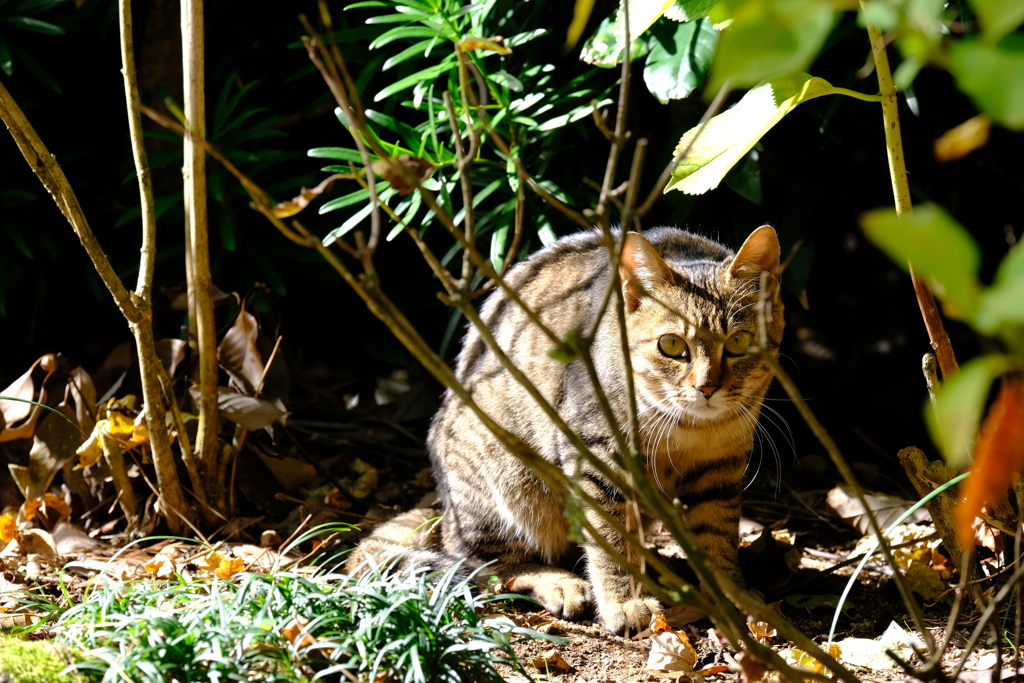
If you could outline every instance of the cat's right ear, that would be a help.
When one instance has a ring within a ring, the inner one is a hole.
[[[733,279],[746,279],[759,277],[762,271],[767,271],[777,279],[781,274],[781,267],[780,260],[781,252],[779,243],[775,230],[770,226],[764,225],[752,232],[745,241],[738,252],[729,270],[729,276]]]
[[[661,282],[673,282],[673,274],[671,269],[646,238],[634,231],[626,234],[620,269],[620,278],[623,285],[627,310],[633,313],[639,306],[643,290]]]

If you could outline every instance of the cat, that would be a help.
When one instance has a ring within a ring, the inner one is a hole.
[[[612,276],[622,288],[643,453],[649,477],[670,500],[677,498],[686,506],[686,522],[710,557],[733,578],[742,583],[737,551],[741,488],[762,400],[773,377],[764,361],[744,352],[766,335],[770,352],[777,355],[783,329],[779,240],[771,226],[761,226],[750,235],[736,254],[721,244],[674,227],[626,233],[620,273],[610,274],[608,252],[598,232],[568,235],[511,269],[505,280],[561,339],[571,332],[581,339],[593,329]],[[582,543],[587,579],[562,568],[575,548],[560,499],[525,465],[502,446],[473,412],[449,390],[430,428],[427,443],[443,514],[417,509],[383,525],[353,553],[347,567],[354,571],[367,555],[402,545],[413,561],[468,558],[471,566],[495,559],[488,572],[512,583],[513,591],[534,596],[554,615],[575,621],[593,610],[611,633],[643,627],[661,606],[655,598],[632,590],[630,578],[592,538]],[[626,525],[627,503],[622,494],[591,465],[578,457],[577,451],[486,346],[478,330],[470,326],[457,359],[456,376],[486,413],[580,483],[580,487]],[[501,347],[596,456],[615,469],[616,442],[601,409],[581,358],[565,364],[547,354],[554,344],[503,291],[495,290],[479,313]],[[627,424],[625,371],[615,310],[610,305],[597,326],[591,352],[598,376],[620,426]],[[588,519],[612,546],[624,553],[627,544],[594,510],[583,508]],[[720,334],[724,344],[699,333],[697,326]]]

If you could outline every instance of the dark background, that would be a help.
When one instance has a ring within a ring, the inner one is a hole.
[[[758,145],[764,205],[756,205],[724,186],[697,198],[671,192],[658,204],[644,225],[678,224],[736,247],[751,230],[767,222],[778,229],[785,254],[798,239],[804,242],[787,275],[785,365],[869,488],[887,490],[907,487],[894,453],[912,444],[936,454],[921,420],[926,393],[919,363],[929,345],[907,274],[866,241],[857,224],[862,211],[893,205],[880,110],[875,104],[831,96],[803,104],[773,129]],[[316,253],[293,246],[253,211],[236,187],[220,203],[211,196],[213,281],[224,291],[260,292],[255,302],[263,327],[284,334],[283,353],[292,373],[295,416],[314,414],[326,396],[340,397],[402,367],[434,397],[441,392]],[[89,0],[77,10],[67,2],[44,17],[69,29],[65,36],[16,35],[62,90],[57,94],[14,59],[15,76],[1,78],[69,177],[94,231],[128,286],[133,286],[140,242],[138,218],[115,225],[139,201],[128,141],[114,3]],[[0,387],[9,384],[43,353],[71,356],[92,373],[130,333],[66,222],[27,167],[8,135],[0,137],[0,297]],[[208,117],[224,83],[257,83],[241,106],[267,108],[258,117],[281,116],[272,128],[287,135],[244,143],[254,159],[239,164],[280,201],[323,179],[321,160],[307,158],[304,151],[315,146],[352,146],[332,112],[334,103],[302,49],[294,46],[302,32],[297,13],[318,16],[312,3],[230,2],[207,2]],[[996,127],[987,146],[958,161],[940,164],[931,155],[935,138],[976,113],[942,70],[924,69],[913,86],[921,114],[915,117],[901,97],[901,122],[913,200],[939,202],[971,231],[984,253],[983,278],[987,282],[1021,227],[1023,138]],[[135,40],[143,102],[159,107],[167,94],[181,103],[180,32],[177,1],[135,3]],[[414,247],[401,237],[381,248],[377,261],[384,288],[429,340],[439,346],[450,313],[433,295],[438,288]],[[628,122],[635,135],[650,140],[644,187],[647,192],[683,133],[696,123],[706,106],[698,97],[661,106],[647,91],[636,63]],[[608,149],[588,118],[567,127],[557,140],[561,150],[545,173],[585,205],[594,194],[582,184],[582,175],[600,181]],[[849,13],[842,17],[811,72],[841,86],[876,93],[875,74],[857,79],[869,51],[866,35]],[[778,426],[764,422],[778,446],[783,480],[802,481],[794,456],[820,486],[835,476],[821,457],[823,450],[787,401],[771,402],[793,430],[795,454]],[[183,282],[181,205],[174,205],[158,220],[159,261],[154,289],[176,287]],[[581,71],[578,52],[559,54],[571,8],[541,3],[551,35],[524,48],[545,51],[565,81]],[[946,321],[960,363],[978,354],[986,343],[956,321]],[[157,294],[157,337],[179,337],[182,316]],[[182,191],[178,161],[154,171],[157,197]],[[307,227],[323,235],[347,218],[339,212],[318,216],[313,207],[299,216]],[[341,46],[355,71],[374,57],[364,42]],[[364,91],[369,97],[397,76],[391,72],[376,74]],[[418,124],[420,114],[382,103],[381,110]],[[173,154],[174,142],[156,138],[149,143],[152,154]],[[768,483],[777,476],[771,449],[763,451]],[[424,433],[428,419],[420,414],[405,425],[415,433]],[[531,196],[526,211],[555,213]],[[443,253],[448,245],[437,229],[427,234]],[[555,215],[555,230],[565,235],[576,229]],[[586,36],[609,9],[598,4]],[[231,324],[231,309],[221,308],[217,324]],[[341,20],[359,26],[363,17],[352,11]],[[807,310],[794,295],[806,288]],[[222,214],[231,214],[232,230],[223,227]],[[599,74],[613,83],[617,71]],[[777,386],[770,396],[785,399]]]

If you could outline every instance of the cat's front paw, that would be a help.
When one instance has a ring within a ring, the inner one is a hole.
[[[570,620],[580,620],[591,604],[590,584],[580,577],[562,575],[537,582],[532,588],[531,593],[554,617]]]
[[[627,627],[638,632],[648,627],[653,613],[663,612],[662,607],[658,600],[649,597],[647,598],[633,599],[622,602],[611,602],[601,605],[599,616],[605,628],[610,632],[616,635],[621,635],[626,632]]]

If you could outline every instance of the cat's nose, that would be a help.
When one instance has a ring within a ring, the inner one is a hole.
[[[696,389],[702,393],[706,399],[710,399],[715,392],[720,387],[711,385],[703,385],[705,386],[696,387]]]

